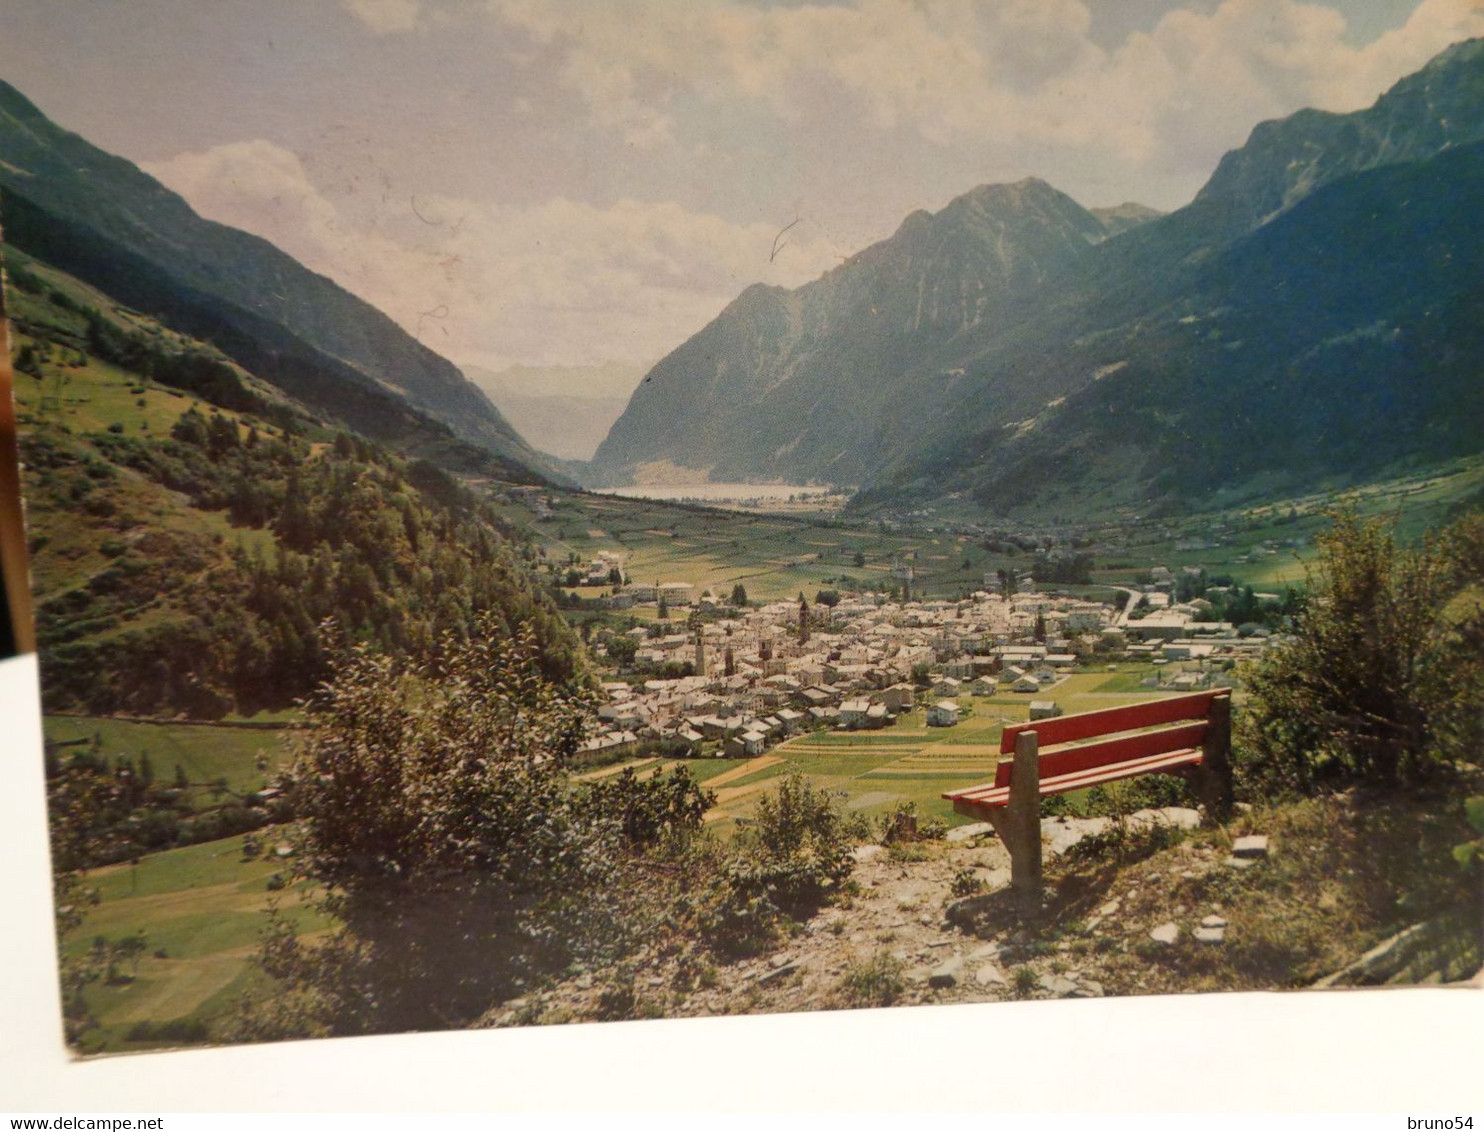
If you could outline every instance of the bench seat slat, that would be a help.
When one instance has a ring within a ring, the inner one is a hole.
[[[1201,764],[1203,752],[1194,748],[1156,754],[1132,760],[1082,769],[1040,779],[1039,794],[1043,796],[1069,792],[1104,783],[1145,774],[1169,771]],[[956,810],[961,804],[979,809],[1002,807],[1009,803],[1009,786],[981,786],[964,790],[945,793],[942,797],[955,803]]]

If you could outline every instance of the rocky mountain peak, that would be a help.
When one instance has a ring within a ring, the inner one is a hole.
[[[1307,109],[1285,118],[1258,123],[1242,148],[1226,153],[1195,203],[1227,210],[1232,236],[1262,225],[1327,183],[1347,175],[1380,166],[1423,159],[1447,147],[1484,140],[1484,41],[1476,38],[1449,47],[1419,71],[1398,81],[1368,109],[1346,114]]]

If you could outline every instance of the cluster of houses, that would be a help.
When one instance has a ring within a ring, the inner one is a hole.
[[[707,590],[698,599],[694,598],[694,585],[684,582],[666,581],[653,583],[630,582],[610,599],[610,607],[620,609],[628,608],[636,604],[658,604],[662,601],[668,608],[681,609],[694,605],[707,612],[721,607],[723,603]]]
[[[621,578],[624,559],[621,555],[607,551],[599,553],[587,564],[578,584],[585,586],[599,586],[611,584],[616,572]]]
[[[982,592],[965,601],[884,602],[874,595],[846,595],[837,606],[811,608],[806,629],[802,629],[798,602],[775,602],[655,636],[643,625],[628,631],[636,646],[628,681],[604,684],[608,702],[599,708],[587,751],[599,751],[649,740],[673,740],[696,746],[714,741],[723,755],[752,755],[798,731],[823,727],[860,731],[886,727],[925,698],[928,726],[954,726],[960,717],[959,697],[1012,692],[1036,693],[1054,684],[1077,664],[1073,637],[1093,642],[1117,615],[1109,605],[1023,593],[1009,598]],[[673,662],[690,663],[695,674],[671,679],[633,679]]]
[[[542,488],[535,486],[516,485],[508,488],[508,497],[525,506],[539,519],[551,519],[554,514],[551,496]]]
[[[1092,654],[1148,659],[1157,669],[1144,683],[1177,692],[1204,688],[1234,661],[1255,659],[1271,641],[1263,636],[1242,637],[1230,623],[1207,621],[1209,603],[1174,601],[1176,575],[1162,568],[1124,607],[1019,589],[1011,596],[989,586],[960,601],[889,601],[876,594],[845,594],[835,607],[814,606],[804,627],[796,601],[783,601],[737,610],[715,595],[684,582],[629,582],[618,595],[625,604],[646,603],[699,612],[706,616],[632,628],[627,634],[635,647],[616,674],[627,679],[603,685],[607,701],[598,711],[586,750],[601,751],[651,740],[668,740],[730,756],[753,756],[794,733],[811,729],[869,730],[886,727],[922,704],[927,726],[956,726],[964,697],[1044,693]],[[587,568],[593,577],[623,566],[616,555],[599,555]],[[1049,699],[1031,700],[1032,717],[1057,713]],[[646,679],[663,671],[672,674],[688,666],[693,675]],[[601,641],[595,648],[600,660],[609,652]]]

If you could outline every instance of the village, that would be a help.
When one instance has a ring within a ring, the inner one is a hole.
[[[808,597],[749,605],[741,591],[724,598],[685,582],[630,583],[616,590],[611,603],[618,609],[653,607],[660,619],[591,638],[593,654],[605,668],[604,696],[581,752],[585,755],[621,754],[644,743],[661,743],[681,757],[753,758],[792,736],[809,731],[869,731],[892,727],[903,714],[923,710],[927,727],[954,728],[976,699],[1010,693],[1026,695],[1030,719],[1060,714],[1053,692],[1070,674],[1135,659],[1152,666],[1140,689],[1186,692],[1233,685],[1235,663],[1257,658],[1275,637],[1211,618],[1212,603],[1202,598],[1175,602],[1176,575],[1159,566],[1146,586],[1124,588],[1125,601],[1117,605],[1037,589],[1028,575],[1010,580],[990,573],[966,600],[914,600],[908,568],[900,601],[878,593],[829,591]],[[593,579],[622,576],[622,557],[603,551],[586,569]]]

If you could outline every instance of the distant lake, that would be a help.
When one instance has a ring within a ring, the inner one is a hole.
[[[786,501],[790,495],[811,494],[835,494],[833,489],[819,485],[764,484],[711,482],[690,484],[632,485],[614,488],[597,489],[599,493],[669,501],[692,499],[714,502],[740,502],[749,500],[770,501]]]

